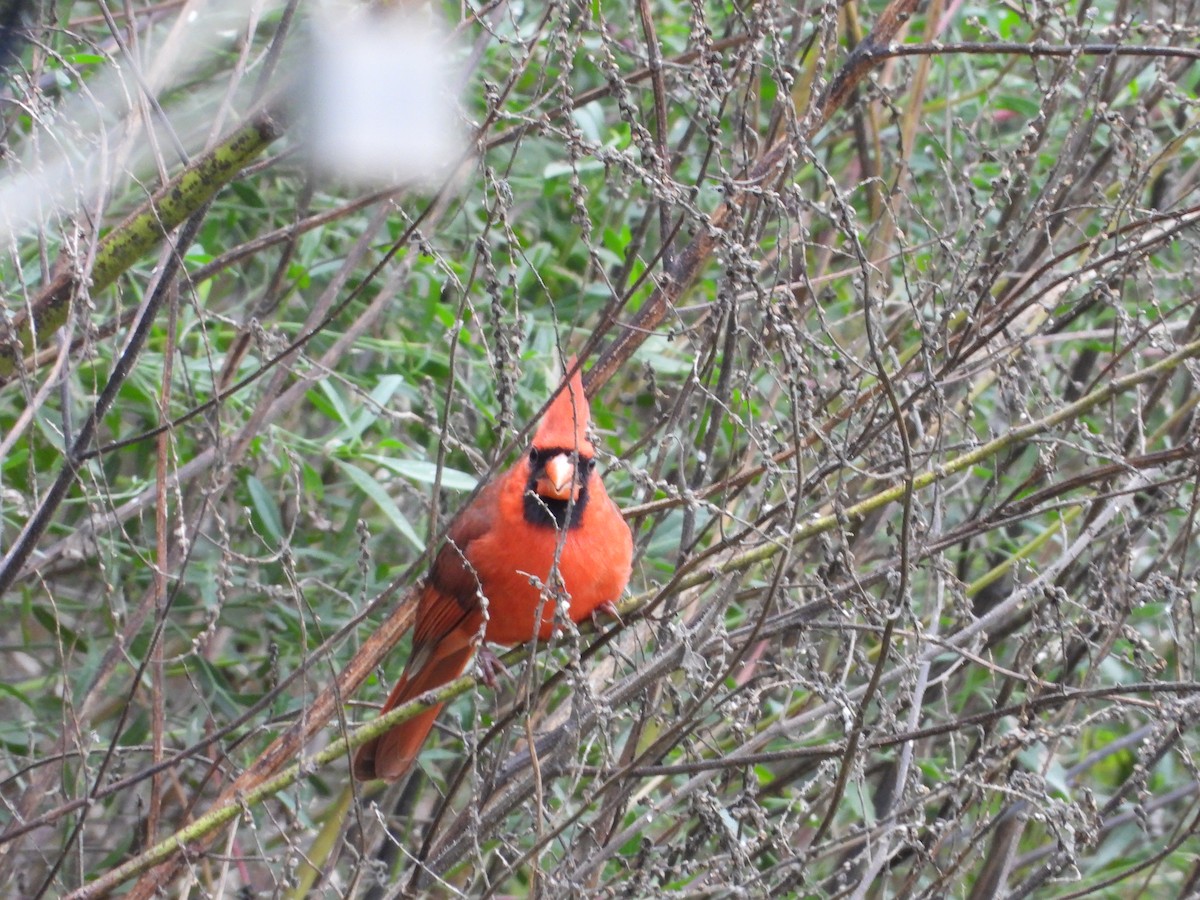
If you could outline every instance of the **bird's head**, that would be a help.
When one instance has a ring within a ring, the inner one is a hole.
[[[552,523],[560,529],[565,525],[577,526],[587,502],[590,477],[595,467],[595,447],[586,435],[591,413],[578,370],[558,394],[545,413],[533,437],[528,454],[528,474],[526,488],[526,517],[530,522]]]

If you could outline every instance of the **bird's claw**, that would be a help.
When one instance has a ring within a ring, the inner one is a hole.
[[[481,680],[488,688],[495,689],[497,682],[497,673],[512,681],[512,676],[508,669],[490,648],[484,645],[477,650],[477,663]]]
[[[594,609],[591,615],[593,625],[597,628],[601,628],[603,624],[601,620],[602,617],[615,620],[620,625],[624,624],[614,601],[606,601]]]

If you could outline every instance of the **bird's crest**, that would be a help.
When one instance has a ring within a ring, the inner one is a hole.
[[[538,448],[576,450],[583,456],[592,456],[595,450],[587,435],[590,414],[588,401],[584,391],[580,369],[576,371],[566,385],[556,396],[543,417],[533,437],[533,445]],[[576,366],[576,357],[572,356],[567,365],[568,370]]]

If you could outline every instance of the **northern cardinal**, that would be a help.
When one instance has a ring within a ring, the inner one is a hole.
[[[595,448],[586,435],[590,412],[578,371],[546,410],[525,456],[487,485],[452,523],[422,588],[418,603],[411,654],[404,671],[384,705],[383,713],[461,676],[481,639],[506,646],[552,636],[557,596],[569,597],[569,617],[577,623],[617,600],[631,575],[632,534],[595,470]],[[440,703],[359,748],[352,769],[356,778],[397,780],[412,766],[440,710]]]

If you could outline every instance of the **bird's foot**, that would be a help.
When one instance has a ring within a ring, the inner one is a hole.
[[[478,648],[476,657],[480,678],[487,687],[495,689],[497,682],[497,674],[502,675],[511,681],[512,677],[508,669],[495,654],[485,644]]]
[[[613,601],[606,601],[595,608],[591,614],[591,619],[594,627],[600,629],[603,625],[602,618],[613,619],[620,625],[624,624],[617,607]]]

